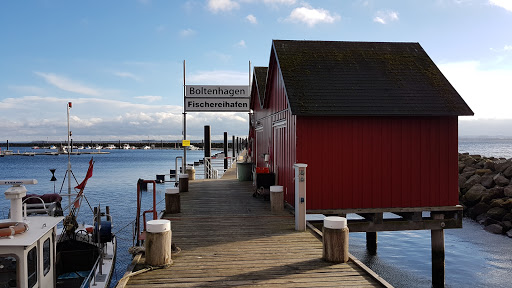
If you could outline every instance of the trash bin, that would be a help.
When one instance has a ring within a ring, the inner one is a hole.
[[[241,162],[237,162],[236,166],[237,168],[237,177],[239,181],[251,181],[252,179],[252,167],[253,163]]]

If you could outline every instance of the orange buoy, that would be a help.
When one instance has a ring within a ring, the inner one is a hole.
[[[0,223],[0,237],[5,237],[14,236],[14,235],[23,233],[28,230],[28,225],[22,222],[3,222],[5,223]]]

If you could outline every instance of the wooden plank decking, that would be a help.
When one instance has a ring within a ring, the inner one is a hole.
[[[172,242],[182,249],[180,253],[173,256],[174,263],[170,268],[151,271],[130,277],[125,287],[353,287],[383,287],[380,283],[353,261],[343,264],[326,263],[322,259],[322,243],[309,232],[298,232],[294,230],[294,218],[288,211],[277,214],[271,214],[269,202],[252,197],[251,182],[240,182],[235,179],[234,170],[229,170],[221,180],[201,180],[191,181],[189,185],[190,192],[181,193],[181,213],[163,216],[171,220]]]

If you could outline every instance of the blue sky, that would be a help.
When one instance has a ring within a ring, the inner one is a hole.
[[[72,101],[71,128],[74,140],[113,140],[182,139],[183,61],[185,59],[187,84],[207,84],[246,85],[249,81],[249,60],[255,66],[267,66],[272,39],[362,41],[394,41],[419,42],[474,111],[475,117],[460,117],[459,135],[512,135],[512,110],[512,0],[366,0],[342,1],[250,0],[166,1],[144,0],[102,1],[46,1],[1,1],[0,9],[0,141],[66,140],[66,102]],[[247,113],[187,113],[187,138],[202,139],[203,125],[212,125],[212,137],[219,139],[226,130],[230,135],[245,136],[248,130]]]

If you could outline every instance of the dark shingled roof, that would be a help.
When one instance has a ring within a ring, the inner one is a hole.
[[[282,74],[292,114],[304,116],[312,115],[333,116],[350,115],[354,116],[361,115],[433,116],[452,115],[473,115],[473,112],[418,43],[354,42],[330,41],[305,41],[273,40],[273,50],[276,54],[277,61]]]
[[[259,102],[262,106],[263,100],[264,102],[264,97],[267,78],[267,67],[259,67],[255,66],[254,69],[254,76],[258,90]]]

